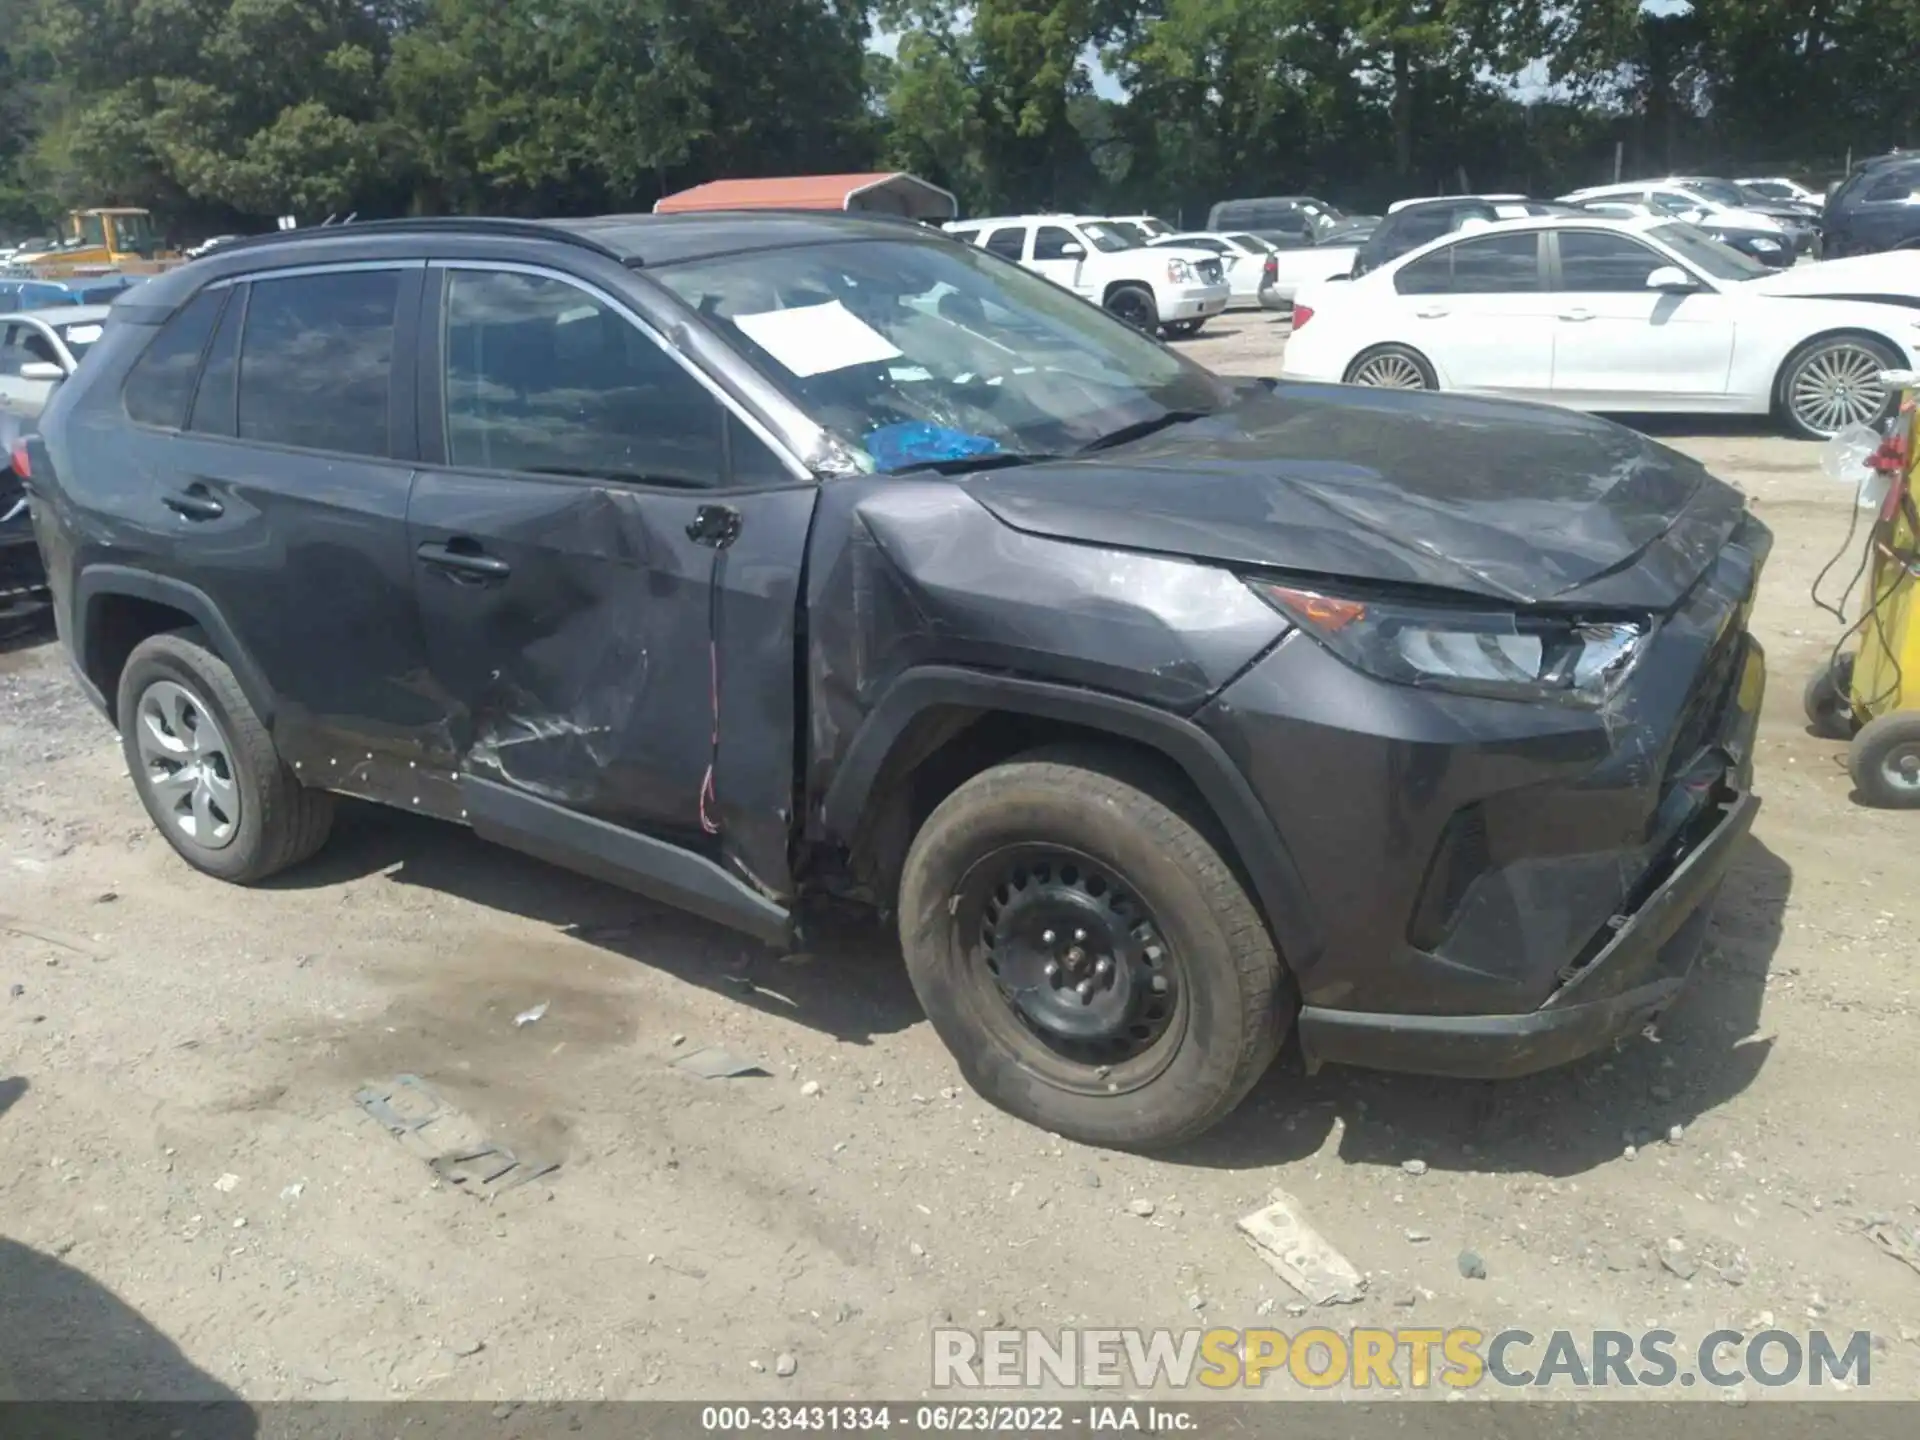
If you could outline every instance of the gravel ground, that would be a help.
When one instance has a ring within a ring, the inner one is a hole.
[[[1658,1037],[1552,1075],[1494,1085],[1275,1070],[1226,1126],[1184,1154],[1153,1160],[1081,1149],[1003,1117],[967,1092],[918,1011],[887,936],[850,929],[788,963],[716,929],[407,816],[352,808],[319,861],[259,890],[230,889],[186,871],[144,820],[108,730],[78,696],[53,645],[29,642],[0,662],[0,1067],[0,1293],[16,1322],[0,1328],[0,1394],[239,1394],[251,1399],[898,1396],[926,1390],[932,1325],[1280,1325],[1293,1297],[1236,1237],[1232,1221],[1284,1186],[1370,1279],[1368,1296],[1331,1323],[1707,1330],[1780,1326],[1875,1333],[1874,1395],[1920,1396],[1920,1276],[1863,1233],[1872,1221],[1920,1224],[1914,852],[1920,817],[1870,812],[1851,803],[1841,747],[1805,733],[1797,693],[1836,635],[1806,596],[1813,574],[1842,541],[1848,512],[1808,448],[1752,427],[1667,426],[1661,436],[1744,486],[1779,536],[1755,617],[1773,669],[1757,765],[1766,806],[1720,907],[1709,958]],[[354,1104],[360,1083],[405,1073],[424,1077],[499,1142],[561,1168],[489,1201],[444,1183]],[[1224,370],[1275,373],[1285,323],[1235,314],[1185,348]],[[701,1081],[669,1063],[708,1044],[759,1062],[764,1076]],[[1463,1279],[1458,1256],[1483,1256],[1486,1279]]]

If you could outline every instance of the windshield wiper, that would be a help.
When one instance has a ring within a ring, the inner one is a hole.
[[[951,475],[1058,460],[1065,457],[1048,453],[997,452],[978,455],[923,461],[886,472],[895,476],[923,472]]]
[[[1200,410],[1169,410],[1159,416],[1127,425],[1101,436],[1081,447],[1079,454],[1091,453],[1146,437],[1177,425],[1208,418],[1213,412]]]

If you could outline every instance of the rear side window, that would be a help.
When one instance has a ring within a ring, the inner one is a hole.
[[[1403,294],[1451,293],[1459,294],[1524,292],[1539,289],[1538,236],[1534,231],[1521,234],[1489,236],[1457,243],[1406,266],[1395,277],[1396,292]]]
[[[1022,259],[1026,231],[1022,226],[996,228],[986,240],[984,248],[997,255],[1016,262]]]
[[[246,286],[234,288],[208,349],[188,420],[188,428],[194,431],[230,437],[235,434],[236,414],[237,367],[240,331],[246,312]]]
[[[584,291],[557,279],[513,273],[458,270],[449,272],[443,325],[446,460],[453,466],[610,479],[687,488],[710,488],[727,483],[784,482],[791,478],[765,445],[743,427],[724,425],[730,416],[713,396],[637,326]]]
[[[257,281],[252,284],[240,350],[237,413],[240,438],[306,449],[385,456],[389,447],[388,431],[396,307],[402,275],[396,269],[295,276]]]
[[[980,230],[976,227],[958,227],[947,230],[947,233],[955,239],[965,243],[971,244],[976,243]]]
[[[183,427],[199,364],[228,293],[226,289],[203,291],[161,328],[131,371],[123,395],[126,412],[136,423],[174,429]]]

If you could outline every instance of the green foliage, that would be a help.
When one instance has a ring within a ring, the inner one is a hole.
[[[44,227],[68,205],[148,204],[178,233],[264,226],[273,215],[461,210],[538,213],[647,208],[659,194],[712,178],[882,167],[909,169],[954,190],[969,209],[1147,207],[1196,216],[1222,195],[1315,192],[1358,208],[1460,184],[1551,191],[1609,176],[1617,146],[1631,174],[1675,169],[1834,169],[1845,155],[1920,141],[1920,0],[1701,0],[1649,10],[1638,0],[549,0],[0,0],[0,229]],[[1122,86],[1122,98],[1094,91],[1100,67]]]

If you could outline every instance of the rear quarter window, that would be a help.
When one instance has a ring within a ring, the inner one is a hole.
[[[123,404],[129,418],[141,424],[171,429],[182,428],[201,360],[228,293],[223,289],[203,291],[162,326],[131,370],[123,392]]]

